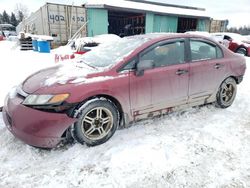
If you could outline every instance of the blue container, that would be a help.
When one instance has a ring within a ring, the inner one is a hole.
[[[48,41],[38,41],[40,40],[37,41],[38,45],[38,52],[43,53],[50,53],[50,42]]]
[[[38,41],[36,40],[32,40],[32,45],[33,51],[38,51]]]

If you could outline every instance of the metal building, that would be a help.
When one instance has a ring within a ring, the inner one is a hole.
[[[111,33],[116,34],[121,36],[155,32],[170,32],[201,31],[209,31],[210,21],[210,17],[206,13],[205,9],[195,7],[191,7],[174,5],[159,3],[135,0],[131,1],[127,0],[119,0],[115,1],[105,0],[92,0],[84,5],[86,9],[87,13],[87,22],[88,20],[87,28],[88,36],[92,36],[105,33]]]
[[[51,3],[47,3],[28,18],[23,21],[17,28],[17,32],[24,31],[34,34],[43,35],[48,35],[54,37],[54,43],[60,44],[64,44],[81,28],[80,37],[111,33],[121,36],[125,36],[155,32],[174,32],[197,31],[209,31],[210,27],[210,18],[206,13],[205,9],[194,7],[183,6],[159,3],[137,0],[89,0],[88,2],[81,6],[64,5]]]

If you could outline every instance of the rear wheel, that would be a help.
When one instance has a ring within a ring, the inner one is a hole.
[[[242,54],[246,56],[247,54],[247,50],[245,48],[241,47],[242,48],[237,49],[236,53]]]
[[[107,100],[101,100],[97,100],[89,101],[87,105],[85,104],[81,111],[78,117],[78,121],[75,123],[74,128],[73,134],[75,139],[82,144],[85,143],[89,146],[93,146],[101,144],[105,142],[110,138],[112,137],[116,130],[118,126],[118,116],[119,118],[118,112],[114,104],[111,102]]]
[[[216,98],[216,106],[222,108],[226,108],[232,105],[233,102],[235,98],[237,91],[237,86],[236,82],[233,78],[229,77],[230,78],[225,79],[222,83],[217,93]]]

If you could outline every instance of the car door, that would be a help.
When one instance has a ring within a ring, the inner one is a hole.
[[[189,94],[189,103],[196,102],[204,102],[210,98],[217,90],[222,81],[225,79],[226,71],[225,60],[224,62],[222,50],[216,44],[211,42],[204,39],[190,39],[190,54],[191,58],[190,65],[190,71]]]
[[[153,67],[143,71],[143,74],[140,75],[133,73],[130,74],[130,98],[132,110],[135,119],[139,119],[164,113],[168,112],[172,107],[177,105],[186,104],[188,96],[189,64],[185,60],[185,44],[184,40],[175,40],[177,41],[162,42],[157,44],[141,53],[139,56],[137,67],[143,63],[152,62]]]

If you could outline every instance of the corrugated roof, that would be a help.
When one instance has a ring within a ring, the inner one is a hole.
[[[137,10],[141,12],[152,12],[162,14],[167,14],[183,16],[188,16],[199,17],[210,18],[207,13],[206,11],[199,9],[193,9],[177,7],[169,6],[157,5],[139,2],[135,2],[122,0],[89,0],[85,5],[86,8],[111,8],[126,9]]]

